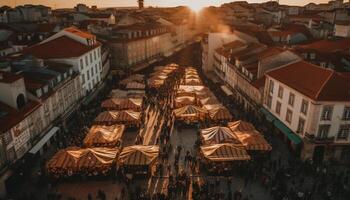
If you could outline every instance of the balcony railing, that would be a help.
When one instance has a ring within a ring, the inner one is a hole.
[[[326,136],[328,137],[324,137],[316,136],[313,134],[305,133],[305,138],[309,140],[311,142],[319,144],[323,144],[330,143],[334,142],[335,137],[334,136],[330,137]]]

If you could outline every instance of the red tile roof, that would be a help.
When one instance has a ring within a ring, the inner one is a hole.
[[[96,45],[90,46],[88,46],[77,41],[66,36],[62,36],[58,38],[44,43],[32,46],[28,48],[23,51],[24,54],[31,54],[35,56],[36,57],[44,59],[61,58],[67,58],[78,57],[94,49],[99,46],[101,45],[97,41]]]
[[[343,39],[325,40],[320,40],[310,43],[311,44],[301,45],[297,46],[296,49],[302,49],[307,50],[307,49],[311,50],[315,50],[319,52],[333,52],[337,51],[348,50],[350,47],[350,39],[346,38],[341,38]]]
[[[87,32],[82,31],[74,27],[71,27],[63,29],[66,31],[74,34],[81,37],[89,39],[87,38],[95,38],[95,35],[91,34]]]
[[[0,134],[7,132],[10,129],[19,123],[34,111],[40,107],[41,106],[39,102],[33,101],[29,101],[22,109],[18,110],[15,109],[1,102],[0,103],[0,111],[2,111],[6,113],[7,114],[1,117],[0,118],[0,125],[1,123],[0,130]]]
[[[8,72],[0,71],[0,76],[3,76],[0,78],[0,82],[5,83],[12,83],[22,78],[23,78],[23,76],[19,74],[16,74]]]
[[[344,74],[320,67],[304,61],[300,61],[284,67],[273,70],[267,73],[267,75],[273,78],[316,101],[350,101],[350,77],[346,74]]]

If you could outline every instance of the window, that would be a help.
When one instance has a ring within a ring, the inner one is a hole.
[[[310,55],[310,59],[313,60],[317,57],[316,56],[315,53],[311,53]]]
[[[307,114],[308,106],[308,100],[307,102],[304,98],[302,101],[301,108],[301,114],[302,112],[305,116]]]
[[[97,59],[96,56],[96,51],[94,51],[94,59],[96,60]]]
[[[92,78],[94,76],[94,72],[92,67],[90,70],[91,76]]]
[[[288,109],[286,113],[286,121],[289,123],[291,123],[292,119],[292,115],[293,115],[292,111]]]
[[[324,106],[323,109],[321,119],[324,120],[331,120],[332,116],[333,107],[331,106]]]
[[[97,64],[95,64],[95,71],[96,75],[98,72],[97,68]]]
[[[266,103],[269,109],[270,108],[271,110],[272,100],[272,96],[269,95],[267,99],[267,102]]]
[[[294,105],[295,95],[292,93],[290,93],[289,96],[288,104],[292,106]]]
[[[83,59],[80,59],[80,67],[82,71],[84,67],[83,64]]]
[[[283,91],[284,91],[282,86],[279,86],[278,95],[279,98],[283,98]]]
[[[87,67],[88,63],[88,58],[89,57],[85,56],[85,64]]]
[[[318,134],[317,137],[320,138],[326,138],[328,137],[328,133],[330,128],[330,125],[320,125],[318,130]]]
[[[85,74],[82,74],[82,84],[85,84]]]
[[[341,125],[339,129],[338,136],[337,134],[337,139],[343,140],[347,140],[349,135],[350,130],[350,126],[348,125]]]
[[[297,129],[297,133],[303,133],[304,132],[305,120],[303,118],[299,118],[298,126]]]
[[[281,108],[281,103],[277,101],[276,104],[276,113],[279,114],[280,114]]]
[[[272,95],[274,88],[274,83],[271,79],[269,82],[269,93],[271,93]]]
[[[343,120],[350,120],[350,107],[345,107],[344,109],[343,116]]]
[[[86,75],[87,73],[87,81],[91,80],[90,79],[90,75],[88,71],[87,71]]]
[[[89,54],[90,58],[90,63],[92,63],[93,62],[92,53]]]

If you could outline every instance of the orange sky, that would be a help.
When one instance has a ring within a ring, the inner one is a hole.
[[[0,5],[10,5],[10,6],[26,4],[30,3],[33,4],[40,4],[47,5],[53,8],[58,8],[67,7],[65,8],[73,7],[78,3],[82,2],[88,5],[96,5],[99,7],[116,7],[121,6],[119,7],[130,6],[137,6],[137,0],[0,0]],[[191,4],[192,5],[196,4],[198,6],[203,6],[214,5],[216,6],[226,2],[231,2],[234,0],[145,0],[145,6],[170,6],[187,5]],[[330,0],[316,0],[312,1],[306,0],[280,0],[280,4],[299,5],[304,5],[309,2],[322,3],[328,2]],[[268,0],[248,0],[248,2],[264,2]]]

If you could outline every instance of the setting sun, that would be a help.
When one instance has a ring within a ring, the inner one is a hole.
[[[194,1],[192,2],[187,3],[187,6],[192,10],[196,12],[198,12],[205,7],[208,6],[206,3],[201,1],[202,2]]]

